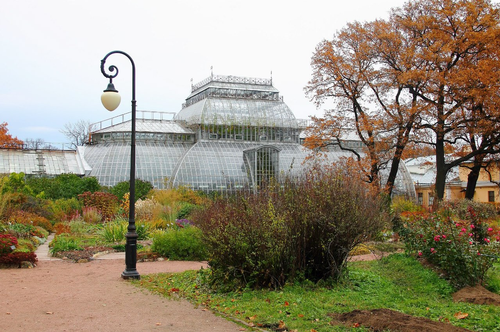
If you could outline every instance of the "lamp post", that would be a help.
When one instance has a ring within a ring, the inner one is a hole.
[[[121,98],[114,86],[112,81],[118,74],[118,68],[112,64],[108,69],[110,74],[106,73],[105,68],[105,63],[108,57],[113,54],[121,54],[125,56],[130,60],[132,67],[132,95],[131,128],[131,150],[130,173],[129,220],[128,227],[128,231],[126,235],[125,258],[126,264],[126,268],[121,275],[123,279],[140,279],[140,275],[136,269],[137,253],[137,236],[135,222],[135,168],[136,164],[135,159],[136,114],[135,85],[135,65],[131,57],[126,53],[122,51],[112,51],[105,56],[101,61],[101,71],[104,76],[109,79],[109,83],[106,89],[101,96],[101,100],[103,105],[107,110],[112,111],[116,109],[120,104]]]

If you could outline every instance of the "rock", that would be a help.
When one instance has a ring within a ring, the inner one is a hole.
[[[166,260],[162,257],[160,257],[156,260],[159,261],[163,261]]]
[[[87,259],[80,259],[76,262],[79,263],[87,263],[90,261]]]
[[[19,267],[22,268],[29,268],[29,269],[34,267],[33,263],[32,263],[28,261],[23,261],[21,262]]]

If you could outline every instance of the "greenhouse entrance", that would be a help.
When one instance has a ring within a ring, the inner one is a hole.
[[[250,185],[255,190],[278,176],[279,166],[279,155],[280,149],[274,146],[265,145],[249,149],[243,151],[244,164],[248,175]]]

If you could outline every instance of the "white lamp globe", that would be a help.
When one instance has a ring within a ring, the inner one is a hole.
[[[103,93],[101,96],[101,101],[104,107],[109,111],[114,111],[119,105],[121,101],[121,96],[120,96],[112,83],[109,83],[107,88]]]

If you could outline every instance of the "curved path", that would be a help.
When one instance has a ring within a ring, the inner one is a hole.
[[[134,286],[120,277],[125,267],[123,254],[106,255],[87,263],[75,263],[49,257],[44,251],[49,249],[41,246],[37,252],[39,260],[37,267],[30,269],[0,269],[0,331],[18,332],[33,331],[172,331],[178,332],[207,331],[233,332],[246,330],[240,326],[182,300],[170,300]],[[207,265],[201,262],[164,261],[137,263],[137,269],[142,276],[159,272],[179,272],[189,269],[198,269]]]

